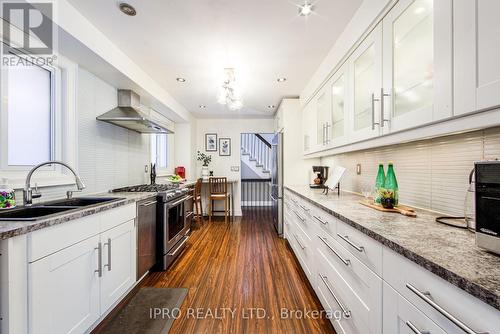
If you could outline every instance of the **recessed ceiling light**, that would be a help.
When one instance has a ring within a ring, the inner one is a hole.
[[[177,81],[181,83],[187,82],[186,81],[186,79],[181,77],[176,78]]]
[[[288,79],[284,77],[280,77],[282,78],[278,78],[277,81],[280,82],[284,82]]]
[[[120,10],[125,14],[129,16],[135,16],[137,13],[134,7],[127,3],[120,3],[119,6]]]
[[[204,105],[199,105],[200,110],[201,109],[205,109],[207,107]]]
[[[302,16],[307,16],[311,14],[313,12],[314,6],[306,0],[303,5],[299,6],[299,14]]]
[[[275,107],[275,105],[268,105],[267,108],[272,109],[276,108]]]

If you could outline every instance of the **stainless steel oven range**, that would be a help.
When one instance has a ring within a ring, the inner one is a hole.
[[[113,190],[115,192],[157,192],[157,206],[156,255],[157,259],[156,270],[166,270],[181,253],[184,248],[189,237],[190,227],[190,220],[193,213],[189,211],[187,203],[191,200],[190,190],[186,188],[181,188],[177,185],[173,184],[155,184],[151,185],[142,185],[117,189]]]

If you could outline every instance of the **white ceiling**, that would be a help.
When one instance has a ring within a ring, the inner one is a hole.
[[[127,0],[139,13],[134,17],[125,16],[118,10],[118,0],[69,0],[78,10],[171,94],[175,99],[198,117],[255,117],[272,115],[275,110],[267,109],[268,105],[278,105],[282,98],[288,96],[298,96],[351,18],[363,0],[318,0],[315,4],[315,14],[308,17],[299,17],[297,6],[302,0]],[[235,67],[236,79],[241,90],[245,107],[235,112],[217,103],[217,94],[223,79],[224,67]],[[284,83],[277,83],[278,76],[289,79]],[[176,82],[177,77],[187,78],[187,83]],[[200,109],[198,105],[205,105],[207,109]]]

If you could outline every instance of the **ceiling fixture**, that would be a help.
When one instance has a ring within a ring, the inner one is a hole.
[[[220,90],[218,98],[218,103],[225,105],[231,110],[240,110],[243,106],[239,90],[237,88],[234,68],[225,68],[224,71],[225,78]]]
[[[308,0],[305,0],[304,4],[299,6],[299,15],[303,16],[307,16],[311,14],[312,14],[314,7]]]
[[[205,109],[207,107],[204,105],[199,105],[200,110],[201,109]]]
[[[181,83],[187,82],[186,81],[186,79],[181,77],[176,78],[177,81]]]
[[[281,83],[286,81],[288,79],[284,77],[280,77],[282,78],[278,78],[277,81],[278,82],[280,82]]]
[[[134,7],[127,3],[120,3],[119,5],[119,9],[125,14],[129,16],[135,16],[137,13]]]
[[[271,109],[275,109],[275,105],[268,105],[267,108]]]

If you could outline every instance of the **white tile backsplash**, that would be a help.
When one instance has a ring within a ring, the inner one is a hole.
[[[393,160],[400,189],[400,199],[402,203],[451,215],[463,216],[465,193],[468,186],[468,177],[475,161],[496,159],[500,158],[500,127],[468,133],[385,147],[378,148],[333,156],[323,157],[321,163],[328,166],[339,165],[348,168],[341,185],[343,189],[360,193],[364,183],[374,184],[379,161],[386,163]],[[362,166],[362,175],[356,175],[356,166],[359,162]]]

